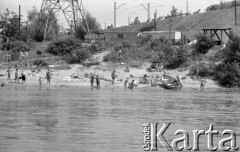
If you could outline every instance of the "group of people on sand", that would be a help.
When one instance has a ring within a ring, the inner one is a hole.
[[[100,78],[97,74],[96,76],[93,74],[91,74],[90,79],[91,84],[91,88],[95,87],[94,86],[94,80],[96,80],[96,88],[99,89],[100,89]]]
[[[132,89],[136,86],[135,81],[136,80],[131,80],[133,81],[129,82],[129,78],[127,78],[124,82],[124,89],[128,89],[126,88],[131,89]]]
[[[25,76],[23,69],[20,76],[18,74],[18,69],[17,67],[15,71],[15,74],[14,79],[16,84],[18,82],[19,83],[20,78],[22,81],[23,82],[27,81],[26,80],[26,74]],[[11,80],[11,71],[12,71],[10,67],[9,67],[7,71],[6,70],[7,74],[7,80]]]
[[[11,67],[9,67],[6,72],[7,72],[7,80],[14,80],[16,82],[14,83],[19,83],[20,78],[22,81],[22,83],[25,83],[26,79],[26,76],[23,69],[22,70],[21,74],[19,76],[19,69],[16,67],[14,75],[14,78],[12,79],[11,74],[13,70],[11,70]],[[51,79],[51,75],[52,75],[50,71],[50,69],[48,69],[46,73],[45,79],[46,77],[47,81],[47,84],[50,84]],[[42,86],[42,77],[39,77],[39,86]],[[5,82],[0,84],[2,85],[0,86],[4,86],[6,85]]]

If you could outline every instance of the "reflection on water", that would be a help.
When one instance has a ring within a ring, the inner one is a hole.
[[[142,151],[143,134],[142,131],[142,124],[146,122],[159,122],[160,128],[163,122],[172,122],[171,126],[166,132],[165,136],[169,142],[179,136],[173,135],[177,129],[183,129],[189,132],[190,140],[192,140],[192,130],[199,129],[208,130],[210,124],[213,124],[214,128],[221,132],[226,129],[232,129],[238,136],[240,132],[239,128],[240,104],[238,92],[232,91],[227,92],[210,90],[203,92],[194,92],[189,90],[177,91],[172,91],[160,89],[139,89],[132,91],[125,91],[120,88],[95,90],[79,88],[67,88],[43,87],[40,89],[37,87],[18,86],[10,87],[0,88],[0,151],[7,152],[76,152],[80,151],[93,152],[99,151],[110,152],[126,152],[124,151],[133,152]],[[206,137],[203,136],[200,140],[200,149],[207,150]],[[216,147],[222,136],[218,136],[213,140]],[[240,146],[240,140],[237,136],[237,145]],[[163,148],[159,151],[165,151]]]

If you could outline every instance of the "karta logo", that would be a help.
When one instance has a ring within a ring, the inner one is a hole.
[[[232,150],[236,151],[240,148],[236,146],[236,134],[231,130],[224,130],[221,135],[229,135],[229,137],[224,138],[219,141],[218,143],[218,147],[213,146],[213,141],[214,135],[218,135],[218,131],[213,129],[213,125],[211,123],[209,128],[207,131],[203,130],[194,130],[192,131],[193,135],[193,143],[192,147],[190,146],[189,141],[189,135],[187,131],[180,129],[175,131],[174,135],[182,135],[182,137],[174,139],[171,143],[167,142],[167,137],[164,136],[164,134],[171,124],[172,123],[163,123],[163,124],[160,130],[158,132],[158,123],[144,123],[142,127],[143,127],[144,139],[143,145],[142,147],[144,151],[158,151],[158,143],[162,146],[169,151],[174,151],[172,150],[179,151],[186,150],[199,151],[199,139],[201,135],[205,135],[207,139],[207,146],[209,150],[213,151],[217,151],[218,148],[222,150],[223,151],[227,151]],[[179,143],[183,143],[183,147],[178,146]],[[226,146],[226,145],[230,145],[231,146]]]

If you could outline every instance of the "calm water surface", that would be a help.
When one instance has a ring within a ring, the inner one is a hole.
[[[170,142],[180,136],[174,135],[176,129],[183,129],[189,132],[190,140],[190,144],[192,144],[192,130],[201,129],[208,130],[211,123],[215,128],[221,132],[226,129],[232,129],[237,135],[237,145],[240,146],[240,99],[239,91],[233,91],[208,90],[204,92],[200,92],[188,90],[178,91],[172,91],[160,89],[137,89],[133,91],[128,90],[124,91],[122,88],[94,90],[84,88],[44,87],[40,89],[38,87],[14,86],[9,87],[0,88],[0,152],[138,152],[142,151],[143,140],[142,125],[146,122],[158,122],[161,128],[163,122],[171,122],[171,125],[165,134],[165,138]],[[201,151],[207,151],[207,135],[200,137],[200,147]],[[214,137],[214,146],[218,146],[218,141],[224,137],[220,135]],[[158,151],[165,151],[162,147]]]

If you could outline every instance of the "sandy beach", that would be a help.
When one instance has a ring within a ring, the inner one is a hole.
[[[100,61],[101,64],[88,67],[79,64],[69,65],[70,69],[57,70],[53,68],[50,68],[51,74],[52,74],[51,85],[56,86],[80,87],[90,87],[90,80],[89,75],[92,73],[100,76],[101,80],[100,84],[102,88],[105,87],[124,87],[124,82],[128,77],[130,82],[132,80],[138,81],[146,74],[150,80],[152,76],[156,78],[157,74],[160,78],[163,74],[163,72],[147,72],[148,63],[139,68],[130,68],[130,72],[125,72],[126,66],[124,63],[120,65],[116,63],[110,63],[102,62],[104,55],[109,52],[107,51],[100,53],[93,56]],[[188,74],[188,70],[167,70],[168,74],[176,79],[177,74],[182,77],[181,82],[185,88],[199,89],[200,84],[200,80],[190,78],[187,74]],[[23,85],[39,85],[39,77],[42,77],[42,86],[47,85],[47,80],[45,79],[47,68],[41,70],[41,71],[37,73],[33,72],[29,69],[23,69],[24,73],[26,76],[26,81]],[[11,80],[7,80],[7,68],[0,68],[0,81],[1,83],[5,82],[6,85],[15,85],[14,76],[15,68],[11,68]],[[207,84],[206,82],[205,88],[220,88],[213,80],[207,79]],[[116,71],[117,77],[114,84],[113,86],[111,80],[111,75],[112,71]],[[138,84],[138,88],[147,87],[151,87],[150,84]],[[22,68],[19,68],[18,75],[20,75],[22,71]],[[95,81],[93,85],[96,85]],[[20,82],[21,84],[21,79]]]

